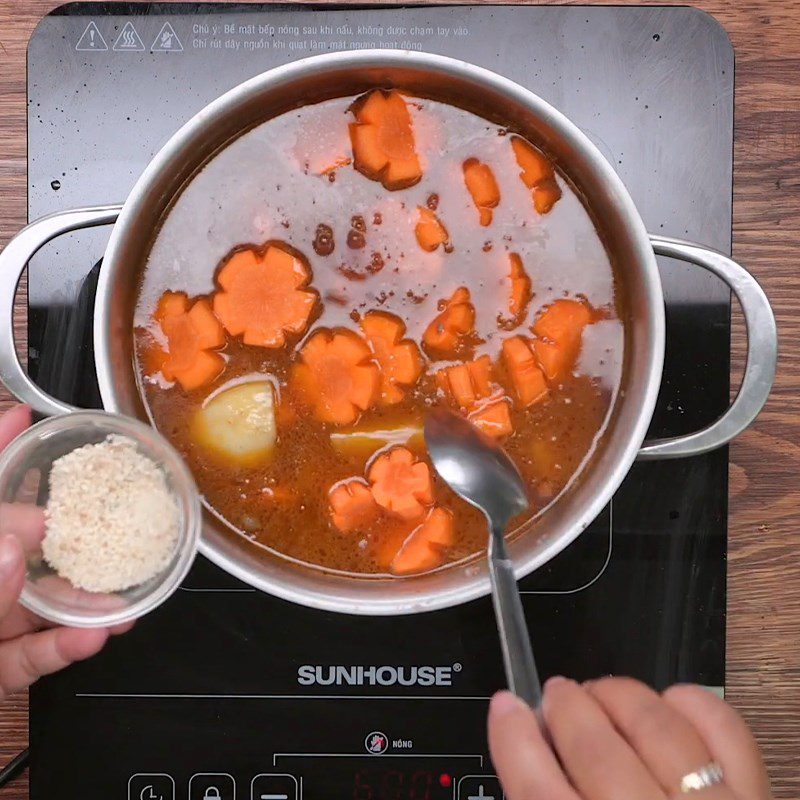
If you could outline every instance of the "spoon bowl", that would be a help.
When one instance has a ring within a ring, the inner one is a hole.
[[[505,520],[504,525],[514,516],[526,510],[530,506],[524,481],[515,464],[499,444],[462,417],[443,409],[436,409],[427,415],[424,424],[425,441],[436,471],[449,486],[463,499],[483,512],[489,520]]]

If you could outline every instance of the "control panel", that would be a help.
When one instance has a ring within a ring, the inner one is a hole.
[[[504,800],[502,788],[496,776],[479,772],[464,774],[450,768],[448,758],[432,754],[432,760],[421,756],[411,756],[405,763],[366,762],[355,754],[326,754],[320,757],[341,759],[334,765],[298,764],[293,772],[264,772],[239,781],[228,773],[197,773],[191,776],[187,784],[181,787],[171,775],[164,773],[135,773],[128,781],[128,800],[268,800],[310,800],[328,798],[363,800]],[[306,755],[297,758],[310,758]]]
[[[370,730],[363,736],[363,747],[353,751],[307,752],[275,752],[268,758],[269,770],[254,774],[221,772],[197,772],[188,777],[161,772],[131,774],[128,783],[128,800],[265,800],[417,800],[503,800],[503,793],[497,777],[487,772],[488,762],[482,753],[424,752],[415,748],[413,740],[394,737],[382,730]]]

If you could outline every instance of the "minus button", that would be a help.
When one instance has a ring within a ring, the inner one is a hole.
[[[251,786],[251,800],[298,800],[299,790],[297,779],[292,774],[266,773],[254,776]]]

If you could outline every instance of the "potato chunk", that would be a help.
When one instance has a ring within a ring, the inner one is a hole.
[[[275,395],[272,383],[267,380],[253,380],[235,385],[212,395],[197,413],[192,423],[192,434],[196,443],[215,456],[242,466],[255,466],[268,460],[276,446],[277,434],[275,414]]]
[[[424,437],[421,422],[411,421],[391,428],[385,426],[361,426],[353,428],[341,429],[331,433],[330,440],[334,449],[342,455],[366,460],[376,452],[390,445],[401,445],[406,446],[415,451],[425,451]]]

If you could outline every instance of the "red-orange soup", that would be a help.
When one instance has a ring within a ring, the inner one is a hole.
[[[249,131],[222,150],[192,179],[172,206],[155,239],[140,284],[135,324],[137,363],[143,397],[153,421],[187,459],[207,504],[236,532],[281,555],[318,567],[360,574],[412,575],[467,558],[486,547],[484,518],[446,489],[430,467],[420,429],[425,410],[445,402],[500,439],[530,485],[531,517],[564,491],[598,447],[617,395],[623,362],[624,314],[609,256],[581,199],[544,156],[525,139],[468,111],[434,100],[378,90],[358,98],[345,96],[285,113]],[[255,380],[262,389],[245,400],[225,389]]]

